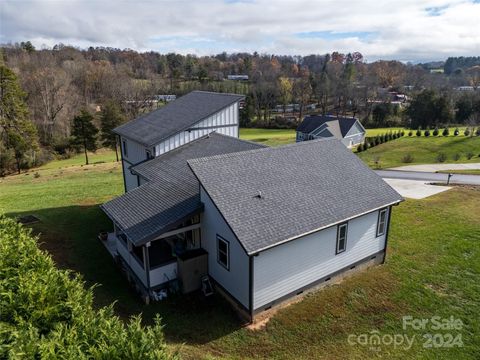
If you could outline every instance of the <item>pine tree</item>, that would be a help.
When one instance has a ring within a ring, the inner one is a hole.
[[[124,122],[124,118],[120,111],[118,107],[113,101],[109,101],[103,107],[100,115],[101,129],[101,134],[100,136],[103,146],[110,148],[115,151],[116,157],[116,161],[119,161],[118,152],[118,145],[117,136],[112,130],[116,127],[120,125]]]
[[[0,64],[0,138],[5,148],[13,152],[18,172],[19,174],[25,155],[30,151],[34,151],[38,149],[38,137],[36,129],[33,123],[28,119],[28,110],[25,101],[25,95],[18,83],[17,78],[14,72],[4,65]]]
[[[78,146],[82,146],[84,151],[86,161],[86,165],[90,164],[89,163],[87,151],[95,152],[97,149],[97,144],[96,142],[97,138],[98,130],[93,123],[93,117],[87,110],[82,110],[73,120],[73,124],[71,133],[72,137],[72,143]]]

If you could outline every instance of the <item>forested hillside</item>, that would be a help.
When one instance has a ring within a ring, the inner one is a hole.
[[[96,149],[103,146],[115,148],[116,141],[109,131],[121,123],[164,104],[160,95],[172,94],[179,96],[195,89],[246,94],[246,102],[241,114],[241,125],[274,128],[294,128],[306,113],[314,112],[356,116],[368,127],[398,126],[427,127],[441,126],[451,123],[477,125],[480,112],[479,91],[461,92],[454,90],[461,86],[479,87],[480,67],[452,71],[451,75],[432,73],[422,65],[405,64],[395,61],[380,61],[365,64],[361,53],[299,56],[239,53],[199,57],[194,55],[166,54],[109,48],[89,48],[84,50],[59,44],[50,49],[35,49],[30,42],[20,43],[1,47],[2,76],[0,80],[2,109],[0,124],[0,175],[40,164],[56,156],[68,157],[72,153]],[[227,80],[228,75],[248,75],[248,80]],[[416,107],[409,110],[410,99],[417,99]]]

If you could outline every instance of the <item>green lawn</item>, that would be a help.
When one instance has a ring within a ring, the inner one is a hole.
[[[143,305],[131,290],[96,236],[100,230],[111,229],[111,224],[97,205],[122,193],[121,165],[113,162],[82,166],[75,166],[67,160],[37,171],[41,177],[34,178],[35,171],[26,174],[11,176],[0,180],[0,208],[11,215],[36,214],[42,221],[32,227],[41,234],[42,246],[52,253],[59,266],[76,270],[82,274],[89,285],[100,284],[95,290],[97,304],[102,305],[116,301],[115,309],[120,316],[142,313],[147,324],[156,312],[162,315],[166,339],[173,348],[181,344],[184,357],[193,359],[218,357],[231,358],[363,358],[379,357],[405,359],[473,359],[480,351],[480,261],[480,218],[477,213],[480,206],[480,189],[459,187],[424,200],[409,200],[394,209],[387,264],[356,275],[340,284],[309,296],[303,301],[280,311],[261,331],[252,331],[242,328],[229,306],[217,296],[206,300],[193,295],[172,297],[166,301],[148,306]],[[465,325],[461,332],[464,347],[451,349],[424,349],[421,344],[422,331],[406,330],[407,335],[418,337],[413,348],[407,351],[385,345],[379,354],[364,346],[350,346],[347,341],[349,334],[369,333],[377,329],[382,334],[403,333],[401,319],[408,315],[420,318],[428,318],[434,315],[460,318]],[[410,139],[399,139],[381,146],[391,146]],[[461,142],[462,138],[451,138]]]
[[[268,129],[246,128],[240,128],[240,138],[247,140],[258,142],[270,146],[278,146],[287,144],[295,142],[296,134],[295,130],[289,129]]]
[[[358,156],[370,166],[375,168],[375,160],[378,159],[381,167],[386,168],[415,164],[423,164],[436,163],[438,153],[444,153],[447,157],[445,162],[450,163],[454,163],[454,154],[460,154],[459,163],[470,162],[480,162],[480,137],[451,136],[447,137],[410,137],[406,136],[377,146],[357,154]],[[413,161],[409,163],[402,162],[402,158],[409,153],[413,157]],[[475,155],[469,160],[466,157],[468,151]]]
[[[462,174],[471,175],[480,175],[480,169],[465,169],[463,170],[446,170],[438,171],[436,172],[443,173]],[[478,161],[480,162],[480,158]]]
[[[248,140],[262,143],[266,145],[273,146],[278,146],[287,144],[295,142],[296,134],[295,130],[291,129],[269,129],[247,128],[240,128],[240,138]],[[390,131],[397,131],[402,129],[398,127],[396,128],[389,128],[367,129],[367,136],[374,136],[386,133]]]

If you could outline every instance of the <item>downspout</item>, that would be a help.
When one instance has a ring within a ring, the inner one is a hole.
[[[386,259],[387,250],[389,231],[390,227],[390,223],[392,211],[392,206],[390,206],[388,212],[387,226],[385,236],[385,244],[384,253],[384,257],[382,261],[382,264],[384,264]]]
[[[144,259],[146,274],[147,286],[147,290],[150,291],[150,272],[149,253],[149,248],[151,243],[149,242],[147,242],[144,246]]]
[[[123,156],[124,149],[123,148],[123,143],[121,140],[120,136],[117,136],[118,141],[119,139],[120,147],[121,156],[122,170],[122,174],[124,185],[124,192],[127,193],[126,180],[125,176],[125,172]]]
[[[254,255],[250,255],[249,258],[249,306],[250,320],[251,324],[253,322],[254,314],[254,284],[254,256],[258,256],[258,254]]]

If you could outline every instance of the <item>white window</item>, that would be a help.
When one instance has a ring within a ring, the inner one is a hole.
[[[123,154],[124,156],[128,157],[128,153],[127,144],[126,140],[122,140],[122,144]]]
[[[336,254],[343,253],[346,249],[347,235],[348,223],[344,223],[337,226],[337,232]]]
[[[386,224],[386,217],[387,209],[383,209],[379,211],[379,213],[377,225],[377,237],[381,236],[385,234]]]
[[[217,262],[221,265],[226,269],[229,270],[229,242],[223,238],[221,236],[217,235]]]

